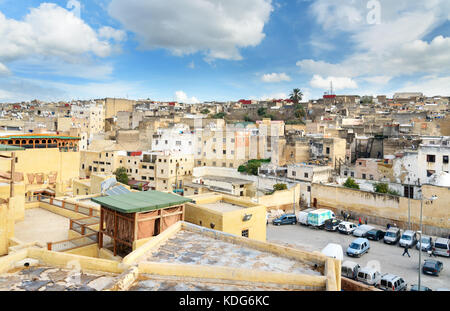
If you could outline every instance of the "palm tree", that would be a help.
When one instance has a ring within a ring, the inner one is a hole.
[[[296,104],[300,104],[299,103],[302,99],[303,98],[303,94],[301,90],[297,88],[296,87],[290,95],[290,99]]]
[[[295,104],[295,116],[300,119],[301,119],[305,116],[305,112],[303,107],[300,103],[303,97],[303,94],[301,90],[297,88],[295,88],[290,96],[290,98]]]

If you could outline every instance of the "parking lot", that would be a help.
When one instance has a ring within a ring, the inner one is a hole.
[[[352,235],[348,236],[337,232],[330,232],[323,230],[315,229],[297,224],[298,225],[290,225],[274,226],[270,223],[267,227],[267,241],[274,243],[281,244],[309,251],[320,251],[329,243],[335,243],[342,246],[344,253],[344,261],[348,260],[356,262],[363,267],[368,265],[373,266],[379,265],[381,274],[390,273],[403,277],[408,284],[408,291],[411,284],[418,284],[418,268],[419,252],[415,247],[409,250],[411,258],[406,255],[402,257],[403,249],[397,245],[386,245],[382,240],[378,241],[370,241],[370,251],[359,258],[348,257],[345,252],[349,244],[356,238]],[[444,268],[438,277],[427,275],[421,273],[421,280],[422,286],[426,286],[434,290],[440,288],[450,288],[450,259],[447,257],[432,257],[444,263]],[[426,252],[422,252],[422,262],[430,257]]]

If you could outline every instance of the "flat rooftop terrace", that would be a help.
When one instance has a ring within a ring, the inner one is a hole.
[[[78,273],[68,269],[64,269],[46,266],[35,266],[33,267],[25,267],[15,268],[5,273],[0,275],[0,291],[99,291],[104,289],[114,283],[117,275],[105,273]]]
[[[68,231],[70,224],[70,219],[53,213],[41,208],[25,209],[25,216],[24,220],[16,223],[15,226],[15,238],[25,243],[38,242],[44,243],[51,242],[62,241],[68,239]]]
[[[274,272],[278,272],[302,274],[317,276],[321,276],[322,274],[306,263],[280,256],[267,252],[261,251],[248,247],[217,239],[194,232],[186,230],[180,230],[173,236],[163,243],[157,248],[146,253],[136,261],[140,262],[146,262],[167,263],[197,265],[227,267]]]
[[[203,204],[199,204],[199,206],[207,208],[215,211],[222,212],[230,212],[243,209],[247,207],[229,203],[222,201],[218,201],[218,202]]]

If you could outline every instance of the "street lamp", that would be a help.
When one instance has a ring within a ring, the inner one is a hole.
[[[430,198],[425,198],[422,191],[421,201],[420,216],[420,231],[418,231],[419,235],[419,263],[418,268],[419,266],[418,277],[418,291],[421,291],[421,262],[422,244],[421,246],[422,240],[422,225],[423,205],[423,201],[424,199],[432,202],[438,198],[436,195],[434,195]]]

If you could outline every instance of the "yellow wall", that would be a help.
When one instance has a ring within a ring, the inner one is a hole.
[[[14,220],[17,221],[22,220],[24,219],[25,211],[25,186],[23,182],[14,184],[14,198],[15,198],[13,206],[14,216]],[[1,184],[0,187],[0,198],[6,200],[8,200],[10,195],[10,185],[8,184]]]
[[[211,223],[215,224],[213,229],[236,235],[241,236],[243,230],[249,230],[249,238],[262,241],[266,241],[266,210],[265,206],[256,204],[248,200],[225,195],[212,194],[208,194],[191,197],[197,204],[186,203],[185,220],[187,221],[207,228],[211,228]],[[222,212],[201,206],[203,204],[208,204],[221,201],[241,206],[243,208],[232,211]],[[243,221],[243,216],[252,214],[251,220]]]
[[[52,148],[50,149],[31,149],[15,151],[17,159],[17,163],[15,165],[15,170],[18,172],[23,173],[25,186],[29,184],[27,176],[27,173],[44,173],[44,180],[46,180],[49,173],[56,171],[58,172],[57,181],[61,180],[66,184],[70,185],[72,179],[79,177],[80,156],[80,152],[61,152],[56,148]],[[0,170],[5,171],[5,172],[10,170],[10,161],[0,161]],[[1,153],[10,156],[11,152],[3,152]]]

